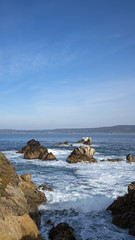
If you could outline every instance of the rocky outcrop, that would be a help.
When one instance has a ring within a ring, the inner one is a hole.
[[[74,229],[68,225],[69,224],[63,222],[63,223],[58,224],[57,226],[52,228],[49,233],[49,238],[52,240],[76,240],[74,234]]]
[[[49,187],[48,187],[45,185],[41,185],[37,187],[40,188],[38,189],[49,191],[53,191],[53,189]]]
[[[126,157],[127,162],[131,163],[129,162],[135,162],[135,158],[130,154],[129,153]]]
[[[31,182],[31,174],[26,174],[19,177],[16,172],[15,169],[9,161],[5,157],[1,152],[0,154],[0,240],[16,240],[25,239],[34,240],[32,239],[38,240],[42,239],[39,233],[37,226],[40,222],[40,215],[38,211],[38,205],[46,201],[46,198],[44,194],[38,190],[35,184]]]
[[[83,137],[82,139],[76,142],[77,143],[81,143],[87,145],[92,145],[92,143],[91,138],[87,137]]]
[[[107,161],[112,162],[119,162],[124,160],[120,158],[116,158],[118,159],[107,159]]]
[[[94,163],[98,161],[93,157],[93,156],[95,152],[95,149],[89,147],[85,147],[81,146],[79,147],[74,149],[70,155],[68,157],[66,161],[69,163],[85,162]]]
[[[55,145],[57,146],[61,146],[62,145],[67,146],[71,146],[72,148],[73,145],[68,143],[68,141],[63,142],[65,143],[60,142]]]
[[[113,217],[112,223],[119,227],[129,229],[129,234],[134,235],[135,237],[135,182],[132,182],[128,187],[128,193],[121,197],[117,197],[119,198],[113,202],[107,209],[108,210],[110,210],[114,216]]]
[[[17,152],[18,153],[23,153],[24,155],[24,159],[39,159],[45,161],[49,160],[47,161],[57,160],[55,156],[54,157],[53,153],[48,153],[47,147],[46,149],[45,147],[40,145],[39,141],[37,141],[33,139],[27,142],[27,145]]]

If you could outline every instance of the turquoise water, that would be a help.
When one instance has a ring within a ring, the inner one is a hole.
[[[54,192],[43,191],[47,195],[48,202],[40,206],[39,208],[42,214],[42,221],[40,229],[41,235],[47,240],[50,226],[46,224],[47,220],[50,218],[55,225],[62,221],[68,222],[75,230],[75,235],[77,240],[106,240],[110,239],[121,240],[131,240],[135,238],[127,234],[127,230],[120,229],[111,223],[112,219],[111,213],[105,210],[113,200],[127,192],[127,187],[129,183],[135,180],[134,174],[135,168],[135,164],[129,164],[125,161],[126,155],[130,152],[135,156],[135,134],[87,134],[88,137],[92,137],[93,147],[96,150],[95,157],[98,161],[98,163],[87,164],[87,163],[70,164],[66,163],[66,159],[73,149],[73,147],[64,146],[56,146],[56,142],[63,142],[67,140],[74,145],[74,147],[79,146],[79,144],[75,144],[75,142],[85,136],[85,134],[0,134],[0,149],[12,163],[15,167],[19,175],[25,173],[32,173],[32,179],[37,185],[44,184],[54,189]],[[16,151],[25,145],[28,140],[32,139],[33,137],[50,150],[48,151],[52,151],[59,161],[49,162],[45,162],[38,160],[24,160],[22,154],[16,154]],[[123,158],[124,162],[109,163],[111,162],[100,162],[100,160],[109,158]]]

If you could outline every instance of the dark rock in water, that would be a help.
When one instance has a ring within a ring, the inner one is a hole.
[[[41,189],[43,190],[52,191],[53,191],[53,189],[48,187],[45,185],[41,185],[37,187]]]
[[[27,145],[17,152],[18,153],[24,153],[24,159],[38,159],[46,161],[47,160],[51,161],[53,160],[57,160],[55,156],[51,153],[48,153],[47,147],[46,149],[45,147],[40,145],[39,141],[37,141],[33,139],[27,142]]]
[[[135,162],[135,158],[130,154],[129,153],[126,157],[127,162]]]
[[[119,162],[124,160],[120,158],[116,159],[107,159],[107,161],[112,162]]]
[[[135,182],[132,182],[128,187],[128,194],[123,195],[125,196],[120,197],[111,204],[107,209],[108,210],[110,210],[114,216],[113,217],[112,223],[122,228],[126,228],[129,229],[129,234],[134,235],[135,237]]]
[[[39,226],[40,222],[40,214],[38,210],[38,205],[44,202],[47,200],[45,196],[42,192],[38,190],[35,184],[31,182],[31,174],[25,174],[20,177],[17,174],[14,167],[12,165],[5,157],[1,152],[0,154],[0,239],[5,240],[3,239],[9,240],[13,239],[16,240],[24,239],[34,240],[40,240],[42,239],[40,235],[38,230],[37,225]]]
[[[92,145],[92,143],[91,138],[87,137],[83,137],[82,139],[76,142],[77,143],[81,143],[87,145]]]
[[[61,146],[62,145],[69,146],[73,146],[73,145],[68,143],[68,141],[63,142],[65,143],[60,142],[55,145],[57,146]]]
[[[55,227],[52,228],[49,233],[49,238],[52,240],[76,240],[75,236],[74,235],[74,229],[71,227],[66,223],[61,223],[59,224]]]
[[[79,147],[74,149],[70,155],[68,157],[66,161],[69,163],[85,162],[93,163],[94,161],[94,163],[98,161],[93,157],[93,156],[95,152],[95,149],[89,147],[85,147],[81,146]]]

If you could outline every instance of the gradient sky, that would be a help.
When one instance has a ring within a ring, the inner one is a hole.
[[[108,126],[120,124],[135,124],[135,0],[27,0],[0,0],[0,129],[4,128],[23,129],[33,129],[93,127]]]

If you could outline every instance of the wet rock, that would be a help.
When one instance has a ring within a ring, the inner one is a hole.
[[[128,154],[126,157],[127,162],[135,162],[135,158],[131,155],[133,154]]]
[[[59,224],[55,227],[52,228],[49,233],[49,238],[52,240],[76,240],[74,234],[74,229],[71,227],[66,223],[61,223]]]
[[[98,161],[93,157],[93,156],[95,152],[95,149],[89,147],[85,147],[81,146],[79,147],[74,149],[70,155],[68,157],[66,161],[69,163],[85,162],[94,163]]]
[[[60,142],[55,145],[58,146],[62,146],[60,145],[71,146],[72,148],[73,145],[68,143],[68,141],[63,142],[65,143]]]
[[[45,147],[40,145],[39,141],[37,141],[33,139],[27,142],[27,145],[17,152],[18,153],[24,153],[24,159],[38,159],[46,161],[46,160],[50,161],[55,160],[57,160],[55,156],[51,153],[48,153],[47,147],[46,149]]]
[[[39,233],[37,226],[40,222],[40,214],[38,210],[38,205],[46,201],[45,195],[37,189],[36,185],[30,181],[31,175],[29,174],[25,174],[20,177],[17,174],[14,167],[12,165],[5,157],[1,152],[0,154],[0,239],[15,240],[25,239],[34,240],[32,239],[38,240],[42,239]]]
[[[116,159],[107,159],[107,161],[112,162],[119,162],[124,160],[120,158]]]
[[[126,228],[129,229],[129,234],[134,235],[135,235],[135,182],[132,182],[128,187],[128,193],[121,197],[119,197],[109,206],[107,210],[110,210],[114,216],[113,217],[112,223],[122,228]]]
[[[91,138],[87,137],[83,137],[82,139],[76,142],[77,143],[81,143],[87,145],[92,145],[92,143]]]
[[[48,187],[45,185],[41,185],[37,187],[41,189],[41,190],[52,191],[53,191],[53,189],[49,187]]]

